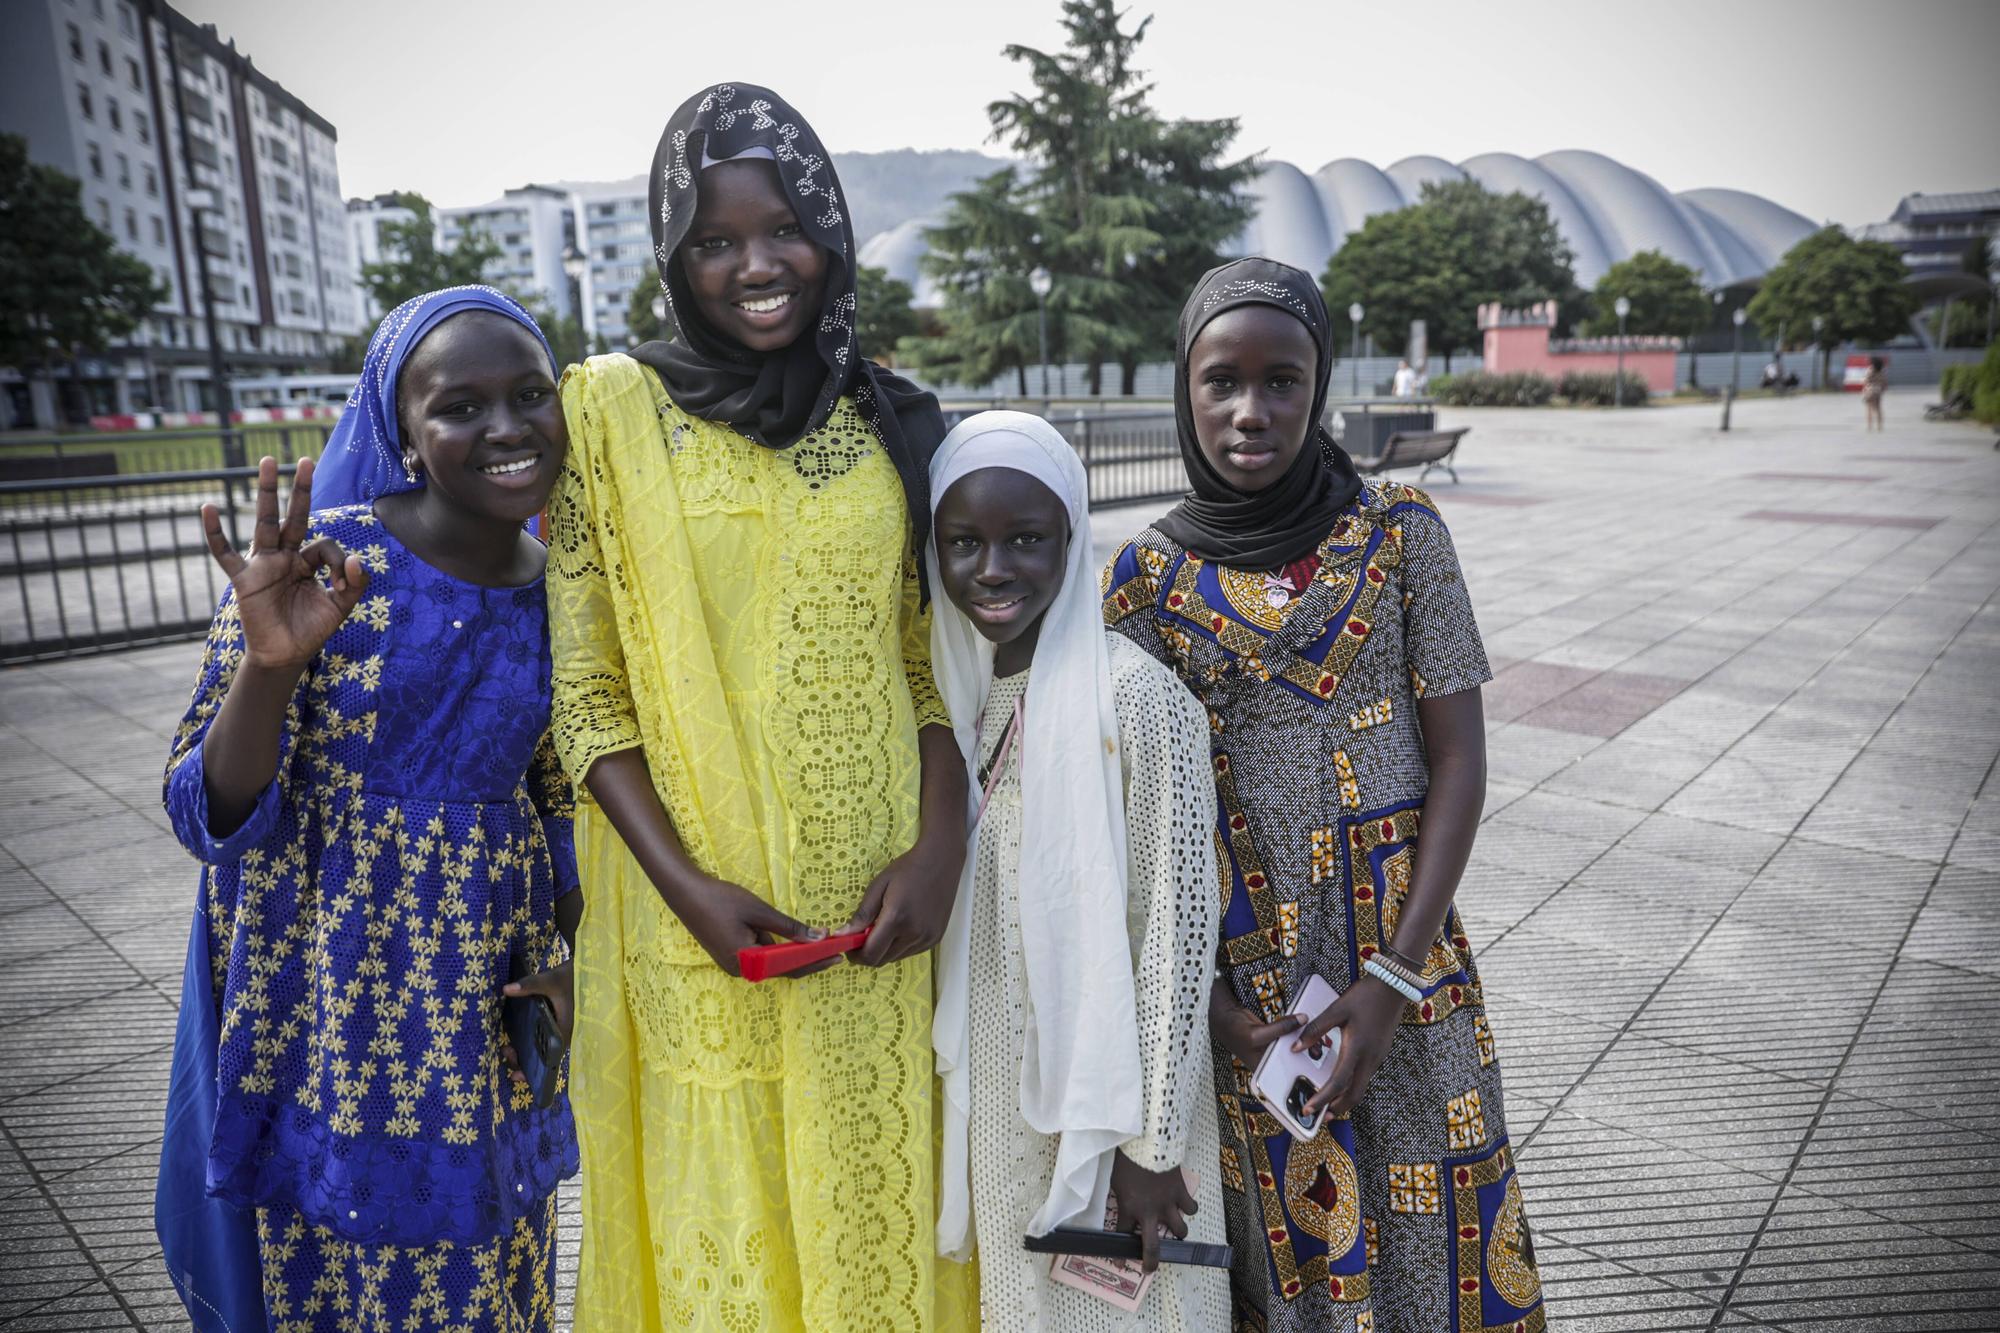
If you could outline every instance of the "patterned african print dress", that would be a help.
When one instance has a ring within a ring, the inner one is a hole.
[[[901,484],[873,429],[844,397],[823,427],[780,450],[678,409],[651,368],[616,354],[570,368],[562,384],[572,444],[550,511],[556,743],[578,779],[604,754],[640,747],[676,833],[694,863],[808,923],[833,928],[849,920],[872,878],[913,843],[919,827],[919,726],[949,722],[932,680]],[[751,984],[725,974],[668,907],[586,789],[579,793],[576,842],[590,902],[578,937],[575,1096],[585,1169],[576,1318],[578,1332],[913,1330],[933,1327],[939,1284],[935,1231],[931,962],[927,954],[878,969],[846,963],[807,978]]]
[[[1150,528],[1120,550],[1105,573],[1106,621],[1171,666],[1209,706],[1227,891],[1221,958],[1239,1001],[1273,1020],[1316,972],[1340,992],[1353,983],[1361,961],[1390,936],[1409,883],[1429,776],[1416,714],[1417,699],[1475,688],[1491,677],[1451,540],[1429,496],[1408,486],[1370,482],[1311,558],[1271,574],[1204,562]],[[1215,1048],[1237,1329],[1393,1333],[1531,1333],[1544,1327],[1539,1278],[1504,1123],[1500,1073],[1470,947],[1454,908],[1426,956],[1424,1001],[1407,1006],[1395,1040],[1357,1108],[1310,1141],[1296,1143],[1247,1091],[1248,1071]]]
[[[575,886],[567,783],[546,739],[551,668],[542,583],[500,589],[465,583],[426,564],[399,543],[364,505],[315,513],[311,536],[331,536],[369,568],[367,594],[305,671],[283,723],[277,774],[244,824],[225,838],[211,836],[203,771],[203,742],[243,658],[242,626],[232,590],[217,610],[194,698],[175,736],[165,782],[165,804],[179,840],[203,862],[208,951],[220,1026],[218,1103],[207,1171],[210,1193],[255,1212],[264,1299],[272,1333],[527,1333],[553,1327],[555,1184],[578,1169],[574,1128],[564,1096],[542,1110],[503,1065],[500,991],[516,958],[531,972],[561,961],[554,900]]]

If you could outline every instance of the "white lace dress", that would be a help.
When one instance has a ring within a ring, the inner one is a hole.
[[[1190,1239],[1220,1243],[1225,1239],[1217,1121],[1206,1020],[1222,908],[1214,852],[1214,793],[1206,712],[1168,669],[1115,633],[1108,644],[1123,760],[1128,836],[1128,930],[1133,966],[1143,1079],[1144,1131],[1122,1151],[1150,1171],[1186,1164],[1198,1177]],[[1057,1142],[1030,1129],[1019,1112],[1019,1078],[1028,1003],[1020,941],[1017,871],[1023,828],[1018,764],[1010,762],[996,786],[980,827],[970,944],[970,1156],[973,1224],[978,1246],[982,1324],[986,1330],[1103,1333],[1126,1330],[1226,1330],[1229,1316],[1228,1274],[1222,1269],[1162,1264],[1140,1310],[1132,1313],[1049,1279],[1050,1257],[1021,1249],[1027,1225],[1047,1196]],[[1026,672],[994,680],[984,713],[979,751],[982,761],[994,752],[1030,679]]]

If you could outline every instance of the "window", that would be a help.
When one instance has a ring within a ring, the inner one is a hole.
[[[126,62],[129,86],[135,91],[140,91],[142,87],[140,67],[136,59],[127,58]]]
[[[225,136],[229,134],[229,128],[227,114],[219,110],[216,113],[216,122],[219,135]]]
[[[89,143],[86,150],[87,159],[93,178],[103,179],[103,164],[100,149],[95,143]]]
[[[109,77],[113,72],[113,62],[108,44],[100,39],[97,46],[100,67],[103,74]]]
[[[94,104],[89,86],[80,82],[77,86],[80,107],[82,116],[87,120],[94,120]]]
[[[280,214],[279,219],[279,232],[286,241],[297,241],[297,228],[294,220],[290,215]]]
[[[128,239],[136,243],[139,238],[139,232],[136,213],[134,209],[126,208],[124,214],[125,227]]]
[[[302,293],[296,289],[288,290],[288,301],[290,310],[294,314],[305,314],[305,302]]]
[[[73,59],[81,63],[85,58],[85,49],[80,31],[76,25],[72,23],[66,25],[69,51]]]
[[[134,120],[135,131],[140,144],[150,144],[151,140],[150,131],[150,123],[148,117],[142,113],[134,113]]]
[[[110,205],[107,200],[100,198],[97,202],[101,226],[108,232],[113,225]]]
[[[136,35],[136,24],[134,12],[131,5],[124,0],[120,0],[119,9],[119,24],[121,32],[128,37]]]
[[[118,178],[121,188],[130,190],[132,182],[129,158],[121,153],[116,155],[118,166]]]
[[[149,166],[144,170],[145,190],[148,197],[157,197],[159,192],[157,175],[154,169]]]
[[[163,220],[157,215],[153,215],[150,219],[154,244],[158,246],[164,246],[166,242],[165,230]]]
[[[122,131],[123,123],[121,110],[116,99],[107,97],[106,101],[108,122],[114,131]]]

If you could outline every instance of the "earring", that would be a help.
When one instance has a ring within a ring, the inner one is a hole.
[[[408,480],[413,484],[417,483],[421,478],[417,467],[417,456],[413,451],[403,453],[403,469]]]

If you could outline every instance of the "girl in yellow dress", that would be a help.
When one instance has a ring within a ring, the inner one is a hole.
[[[830,160],[804,119],[767,89],[720,84],[682,105],[662,136],[650,185],[655,249],[675,338],[573,367],[561,385],[574,446],[551,506],[550,612],[554,655],[554,737],[580,793],[575,837],[587,904],[578,939],[572,1093],[584,1163],[578,1330],[926,1329],[936,1324],[930,951],[948,922],[964,851],[965,769],[930,674],[927,615],[913,554],[928,537],[927,461],[945,432],[934,398],[858,357],[853,232]],[[866,948],[815,974],[751,985],[736,976],[739,947],[872,924]]]

